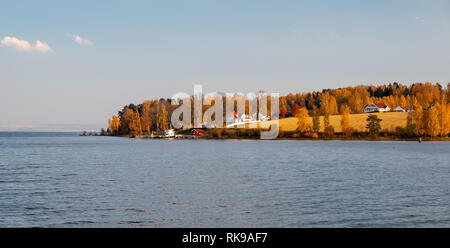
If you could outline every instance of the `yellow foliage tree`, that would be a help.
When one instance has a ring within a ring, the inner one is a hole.
[[[108,120],[108,124],[110,133],[111,134],[113,135],[117,133],[120,127],[120,119],[115,115],[114,115],[111,120]]]
[[[353,128],[351,128],[350,123],[350,109],[347,105],[343,104],[345,105],[341,105],[341,107],[340,111],[342,115],[341,116],[341,126],[342,132],[346,134],[347,137],[351,136],[353,132]]]
[[[401,95],[398,101],[398,106],[402,106],[400,107],[406,108],[408,104],[407,103],[407,99],[402,95]]]
[[[363,112],[363,107],[364,103],[360,96],[358,95],[351,95],[348,100],[348,103],[352,111],[352,113],[358,114]]]
[[[442,99],[442,104],[437,104],[435,107],[437,108],[437,112],[439,125],[439,135],[442,136],[448,136],[450,132],[450,104],[447,104],[445,98],[443,101]]]
[[[334,115],[338,113],[338,106],[336,100],[337,99],[333,96],[331,96],[330,99],[329,106],[329,110],[328,110],[330,115]]]
[[[320,114],[318,109],[314,106],[313,111],[312,123],[312,128],[313,132],[317,133],[320,132],[321,128],[320,119]]]
[[[415,133],[418,135],[423,135],[425,134],[424,123],[424,118],[422,105],[416,102],[413,104],[414,108],[412,115],[413,122],[415,125]]]
[[[153,118],[152,105],[152,101],[144,101],[142,107],[142,111],[141,122],[143,131],[148,132],[150,132],[153,124]]]
[[[323,119],[324,129],[325,131],[330,125],[330,117],[329,115],[325,115]]]
[[[168,124],[169,126],[168,119],[168,113],[165,106],[162,103],[161,105],[159,113],[158,111],[157,120],[158,128],[160,131],[164,131],[168,129]]]
[[[336,98],[333,96],[327,91],[328,92],[323,93],[320,98],[320,109],[322,114],[325,115],[332,115],[337,114],[337,105]]]
[[[139,113],[130,108],[126,108],[122,116],[122,120],[121,124],[122,129],[125,133],[132,134],[140,133],[141,131],[141,126]]]
[[[298,111],[296,116],[298,120],[298,126],[297,130],[302,133],[306,133],[311,131],[311,126],[309,122],[309,117],[308,110],[305,108],[300,108]]]
[[[425,133],[428,135],[432,137],[439,135],[440,131],[439,119],[438,112],[440,109],[440,104],[436,103],[433,107],[424,112],[424,125]]]

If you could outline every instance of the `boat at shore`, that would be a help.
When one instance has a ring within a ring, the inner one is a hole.
[[[161,136],[161,138],[175,138],[176,134],[174,129],[169,129],[165,131],[164,131]]]

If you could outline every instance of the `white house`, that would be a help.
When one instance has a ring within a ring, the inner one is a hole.
[[[230,127],[236,127],[241,126],[247,124],[251,124],[258,123],[262,121],[270,120],[270,118],[266,116],[260,115],[259,114],[260,120],[257,119],[257,114],[255,113],[251,114],[253,115],[243,114],[239,115],[237,112],[233,112],[228,115],[227,114],[226,123],[227,128]]]
[[[406,108],[399,106],[398,106],[393,110],[396,112],[406,112]]]
[[[386,104],[382,103],[371,103],[364,106],[364,113],[382,112],[389,112],[390,110],[390,109]]]

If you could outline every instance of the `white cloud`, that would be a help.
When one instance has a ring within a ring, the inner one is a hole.
[[[73,35],[74,41],[80,45],[91,46],[93,45],[93,42],[87,39],[83,38],[77,34],[75,35]]]
[[[49,46],[47,43],[42,42],[38,40],[36,41],[35,45],[31,45],[28,41],[24,40],[21,40],[15,37],[11,37],[7,36],[0,41],[1,46],[4,47],[11,47],[17,50],[30,52],[32,51],[36,51],[42,53],[48,53],[53,51]]]
[[[32,51],[33,48],[32,47],[28,41],[22,40],[17,39],[19,38],[13,37],[7,37],[9,36],[2,38],[1,45],[4,47],[12,47],[18,50],[25,51]]]
[[[415,17],[416,20],[420,20],[422,18],[418,16]]]
[[[47,53],[52,52],[52,50],[48,45],[48,44],[42,42],[38,40],[37,39],[34,49],[35,50],[42,53]]]

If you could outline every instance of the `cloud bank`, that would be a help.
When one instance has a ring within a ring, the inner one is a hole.
[[[53,51],[47,43],[42,42],[39,40],[36,41],[34,45],[31,45],[30,42],[29,42],[25,40],[21,40],[15,37],[11,37],[7,36],[0,41],[0,45],[3,47],[10,47],[20,51],[24,51],[29,52],[35,51],[41,53],[49,53]]]
[[[83,38],[77,34],[75,35],[73,35],[74,40],[77,44],[87,46],[92,46],[93,44],[93,42],[87,39]]]

